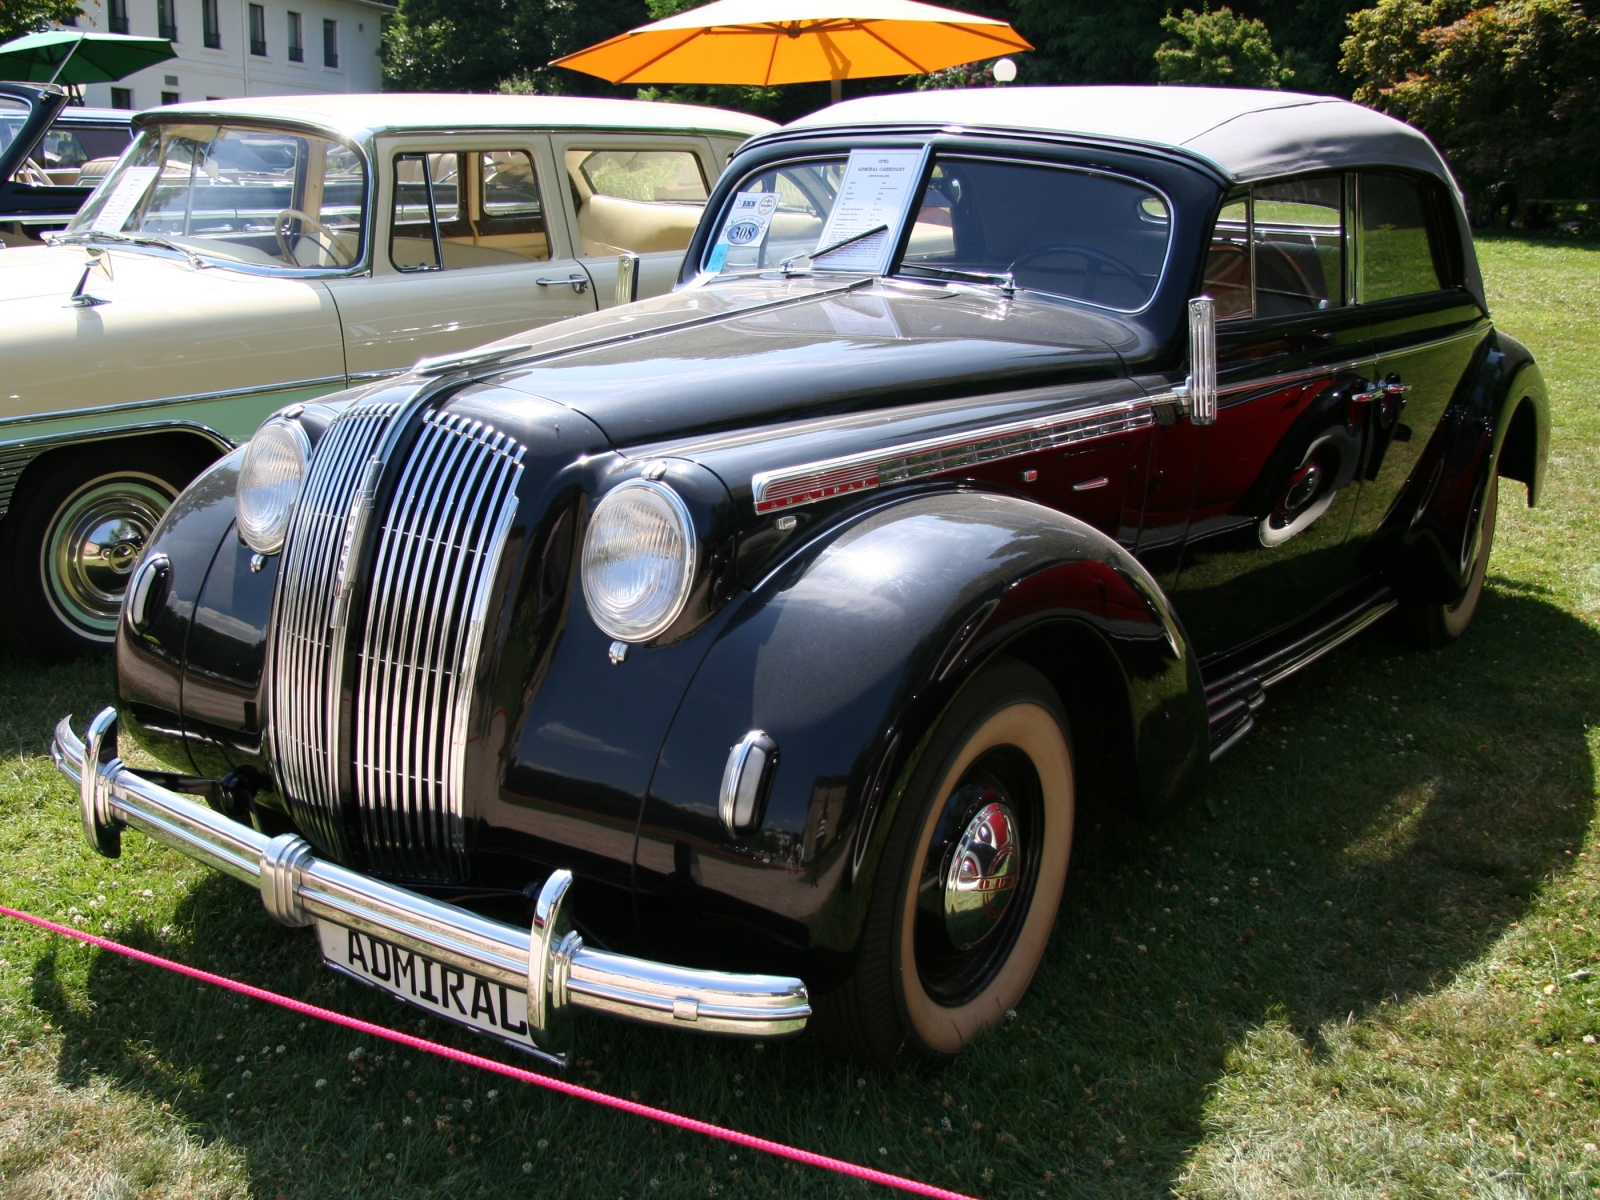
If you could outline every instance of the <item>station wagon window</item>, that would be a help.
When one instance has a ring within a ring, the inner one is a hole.
[[[82,168],[91,161],[104,160],[106,169],[126,147],[132,135],[126,127],[108,126],[82,126],[66,127],[58,123],[45,136],[34,157],[42,158],[44,167],[54,183],[61,185],[79,184]]]
[[[643,149],[570,149],[564,155],[572,190],[584,255],[637,254],[685,250],[699,221],[708,193],[698,156],[690,151]]]
[[[1344,183],[1340,175],[1326,175],[1263,184],[1228,200],[1220,213],[1209,245],[1203,291],[1215,300],[1217,319],[1290,316],[1336,307],[1350,302],[1345,290]]]
[[[198,124],[148,126],[70,224],[67,231],[157,237],[194,252],[268,268],[342,268],[355,265],[361,258],[367,188],[365,162],[354,149],[331,139],[271,129]]]
[[[531,156],[524,150],[401,153],[393,158],[394,188],[391,208],[390,255],[394,267],[405,272],[506,265],[549,259],[550,249],[537,177]]]
[[[1366,172],[1360,178],[1360,201],[1362,236],[1360,271],[1363,303],[1437,290],[1445,285],[1440,271],[1439,232],[1430,220],[1426,198],[1417,183],[1399,176]]]
[[[1137,181],[1074,168],[1015,161],[942,156],[934,162],[917,200],[903,255],[891,272],[913,277],[993,279],[1007,276],[1018,286],[1127,312],[1142,308],[1153,295],[1166,260],[1171,224],[1167,201],[1153,189]],[[762,244],[728,249],[724,269],[773,265],[789,256],[815,249],[838,189],[845,162],[843,158],[772,168],[740,183],[738,191],[777,192],[778,203]]]

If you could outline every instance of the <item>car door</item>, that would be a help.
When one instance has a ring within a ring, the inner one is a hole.
[[[581,261],[594,279],[601,307],[630,299],[616,296],[617,262],[621,255],[637,256],[635,299],[668,292],[676,281],[684,252],[703,211],[711,183],[720,172],[707,139],[684,135],[560,133],[551,134],[555,159],[562,172],[571,209],[571,235]]]
[[[419,358],[467,349],[595,309],[592,281],[572,252],[559,204],[546,205],[557,177],[546,138],[510,132],[465,138],[388,138],[378,141],[379,186],[370,276],[328,280],[344,329],[348,373],[352,381],[405,369]]]
[[[1365,418],[1369,445],[1351,540],[1369,570],[1380,570],[1389,559],[1389,541],[1406,535],[1424,506],[1440,503],[1439,478],[1450,466],[1440,461],[1406,513],[1392,513],[1490,327],[1486,315],[1460,282],[1452,246],[1459,245],[1453,205],[1438,186],[1393,172],[1361,172],[1357,180],[1359,220],[1356,280],[1359,298],[1368,317],[1378,358]],[[1476,471],[1446,486],[1461,509],[1452,525],[1472,535],[1476,523],[1463,518],[1478,501]],[[1471,558],[1472,544],[1456,547],[1463,570]]]
[[[1354,419],[1371,365],[1366,314],[1352,302],[1346,238],[1348,199],[1343,175],[1324,174],[1255,185],[1231,198],[1221,211],[1208,252],[1205,290],[1216,302],[1219,394],[1217,421],[1198,429],[1175,426],[1164,430],[1157,468],[1183,484],[1193,475],[1187,534],[1172,595],[1201,658],[1222,654],[1303,617],[1358,576],[1347,537],[1358,494],[1362,442]],[[1150,509],[1158,524],[1184,507],[1176,494]]]

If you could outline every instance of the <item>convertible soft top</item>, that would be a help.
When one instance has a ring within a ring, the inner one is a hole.
[[[933,90],[867,97],[828,107],[793,121],[787,128],[800,129],[817,126],[930,124],[1010,128],[1160,146],[1199,156],[1235,181],[1246,182],[1294,171],[1380,166],[1402,167],[1434,175],[1456,188],[1448,168],[1428,138],[1414,128],[1373,110],[1337,98],[1275,91],[1174,86],[1086,86]]]

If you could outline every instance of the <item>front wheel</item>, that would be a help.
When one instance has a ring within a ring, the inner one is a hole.
[[[157,524],[184,486],[207,465],[204,456],[195,449],[151,446],[130,450],[127,444],[106,444],[57,453],[33,465],[0,529],[0,563],[4,564],[3,596],[8,617],[6,633],[18,652],[49,661],[108,651],[113,644],[125,586]]]
[[[941,719],[902,799],[884,851],[854,969],[842,988],[816,998],[816,1031],[837,1053],[880,1066],[903,1060],[944,1060],[958,1053],[1019,1003],[1041,961],[1060,902],[1072,841],[1075,806],[1073,765],[1066,720],[1052,686],[1039,671],[1013,660],[1001,660],[970,682]]]

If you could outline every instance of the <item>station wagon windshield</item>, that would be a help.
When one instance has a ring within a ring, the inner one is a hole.
[[[330,139],[287,131],[213,124],[170,124],[147,127],[67,228],[68,237],[144,240],[169,244],[187,252],[272,269],[342,269],[361,261],[367,191],[365,162],[352,148]]]
[[[1066,297],[1121,311],[1137,311],[1153,297],[1167,257],[1171,223],[1167,201],[1155,189],[1134,180],[1060,166],[970,157],[938,156],[911,207],[905,248],[888,272],[900,276],[1002,284]],[[720,274],[777,268],[784,260],[815,253],[836,201],[848,160],[838,157],[773,166],[745,178],[734,191],[774,195],[770,216],[733,226],[725,248],[708,245],[704,268]],[[828,254],[811,259],[812,270],[830,270]]]

